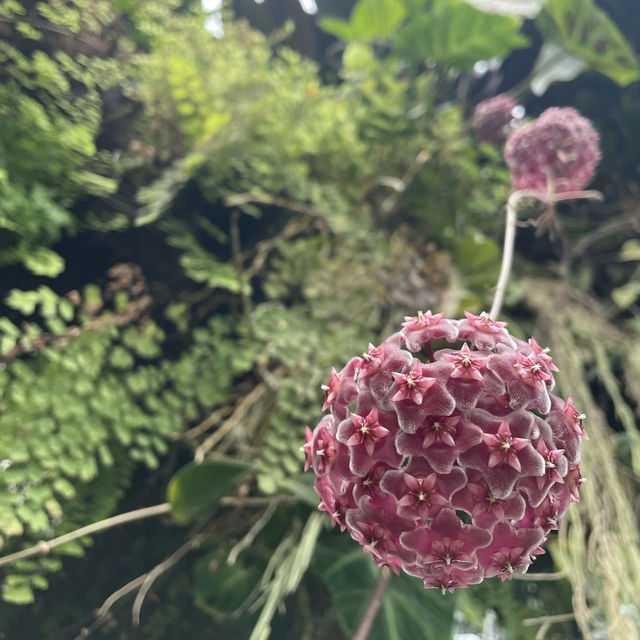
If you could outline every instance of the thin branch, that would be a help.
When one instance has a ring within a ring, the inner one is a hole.
[[[136,597],[132,609],[132,621],[135,627],[140,625],[140,614],[143,603],[148,592],[157,578],[172,567],[184,557],[189,552],[194,549],[198,548],[203,536],[196,536],[183,545],[170,556],[151,570],[149,573],[144,576],[144,580]]]
[[[234,207],[249,203],[262,204],[278,207],[320,218],[324,218],[324,214],[314,206],[292,200],[284,197],[248,192],[227,197],[224,202],[225,206],[230,207]]]
[[[126,584],[122,587],[111,594],[105,601],[97,612],[95,621],[88,627],[82,628],[74,640],[84,640],[106,623],[109,619],[108,614],[110,610],[119,600],[140,587],[149,573],[145,573]]]
[[[251,507],[261,507],[269,504],[276,499],[280,503],[295,503],[300,501],[300,497],[290,494],[281,494],[274,496],[225,496],[220,499],[220,504],[224,506],[234,506],[238,508]]]
[[[589,247],[607,236],[615,235],[628,229],[637,231],[639,226],[638,221],[638,211],[631,214],[624,214],[610,220],[588,233],[584,234],[573,244],[569,250],[569,257],[572,258],[584,254]]]
[[[91,524],[48,541],[41,540],[34,546],[15,553],[0,557],[0,566],[8,565],[18,560],[34,556],[47,554],[54,548],[76,539],[133,521],[165,514],[170,511],[170,505],[166,503],[156,505],[136,510],[114,516]]]
[[[378,580],[374,591],[368,603],[355,635],[353,636],[353,640],[366,640],[375,621],[390,581],[391,573],[388,568],[383,568],[380,576]]]
[[[530,581],[554,581],[561,580],[568,577],[566,571],[562,570],[557,572],[551,573],[526,573],[522,574],[514,573],[512,577],[517,580]]]
[[[264,405],[273,393],[266,383],[260,383],[248,394],[242,399],[228,419],[199,445],[194,454],[194,461],[201,462],[209,451],[214,447],[239,424],[245,419],[253,407]],[[279,369],[272,373],[276,378],[281,374],[282,370]]]
[[[222,419],[228,416],[232,411],[232,406],[226,405],[212,412],[210,415],[197,425],[183,433],[175,435],[175,439],[196,439],[218,423]]]
[[[551,624],[563,622],[570,621],[575,619],[575,613],[571,612],[569,613],[561,614],[537,617],[533,618],[527,618],[522,620],[522,626],[533,626],[541,624]]]
[[[380,210],[384,215],[388,215],[395,210],[407,188],[411,185],[421,170],[430,159],[432,155],[427,151],[422,149],[418,154],[401,179],[392,179],[387,176],[383,177],[385,185],[391,187],[394,191],[381,203]],[[390,178],[393,181],[389,183]]]
[[[249,280],[246,276],[243,262],[239,226],[240,211],[234,208],[230,218],[230,231],[232,251],[232,257],[239,281],[240,287],[240,293],[243,307],[243,311],[248,325],[253,334],[252,309],[252,304],[249,292]]]
[[[234,565],[240,553],[252,544],[256,537],[265,526],[267,525],[280,502],[278,499],[271,499],[267,508],[258,520],[254,524],[245,535],[231,550],[226,561],[230,565]]]

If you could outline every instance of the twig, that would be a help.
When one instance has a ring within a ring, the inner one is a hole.
[[[413,182],[421,170],[431,157],[430,153],[425,150],[421,150],[418,154],[401,179],[394,179],[389,183],[390,177],[384,176],[385,184],[393,189],[393,192],[381,203],[380,208],[381,212],[385,215],[392,213],[398,205],[402,196],[406,190]]]
[[[145,597],[155,581],[160,575],[175,565],[183,557],[190,551],[199,547],[202,536],[197,536],[187,542],[161,563],[144,576],[144,580],[134,601],[132,609],[132,621],[135,627],[140,625],[140,613]]]
[[[551,622],[547,621],[539,628],[537,634],[536,632],[535,640],[544,640],[545,637],[547,632],[551,626]]]
[[[367,605],[367,607],[362,617],[358,628],[352,640],[366,640],[378,614],[379,609],[381,605],[390,580],[391,574],[388,568],[383,568],[379,577],[374,591]]]
[[[264,403],[271,392],[266,383],[260,383],[247,395],[241,401],[228,419],[214,432],[198,446],[194,454],[194,460],[198,462],[202,461],[207,453],[242,421],[253,407]],[[276,370],[273,374],[277,377],[281,370]]]
[[[636,211],[636,215],[630,214],[624,214],[608,221],[590,232],[582,235],[571,247],[569,251],[569,257],[572,258],[584,254],[587,248],[602,239],[610,235],[614,235],[628,229],[638,229],[638,217]]]
[[[561,614],[537,617],[533,618],[527,618],[522,620],[522,626],[533,626],[541,624],[552,624],[562,622],[570,621],[575,619],[575,614],[572,612],[569,613]]]
[[[291,494],[281,494],[274,496],[242,496],[238,497],[230,496],[225,496],[220,499],[220,504],[224,506],[234,506],[238,508],[249,507],[261,507],[269,504],[276,499],[280,503],[292,503],[299,502],[300,498]]]
[[[517,580],[530,581],[554,581],[561,580],[568,577],[566,571],[562,570],[561,571],[550,573],[526,573],[522,574],[514,573],[512,577]]]
[[[119,600],[141,586],[148,574],[149,573],[145,573],[126,584],[122,587],[111,594],[105,601],[97,612],[95,621],[88,627],[82,628],[74,640],[84,640],[106,623],[110,609]]]
[[[227,405],[220,408],[212,412],[210,415],[197,425],[183,433],[175,435],[175,439],[196,439],[207,431],[212,427],[216,425],[218,421],[228,416],[232,412],[232,407]]]
[[[34,546],[15,553],[0,557],[0,566],[8,565],[18,560],[34,556],[47,554],[54,548],[76,539],[133,521],[165,514],[170,511],[170,505],[166,503],[156,505],[136,510],[114,516],[91,524],[48,541],[41,540]]]
[[[252,311],[252,305],[249,293],[249,280],[246,275],[243,262],[239,226],[240,210],[234,209],[231,214],[230,221],[230,231],[233,263],[236,270],[240,286],[240,292],[244,314],[248,325],[253,334]]]
[[[250,203],[263,204],[282,208],[320,218],[324,218],[324,214],[313,206],[305,203],[301,203],[287,198],[265,194],[252,193],[248,192],[227,197],[224,202],[225,206],[230,207],[234,207]]]
[[[226,561],[230,565],[234,565],[240,553],[252,544],[255,538],[268,523],[280,502],[276,497],[275,499],[271,499],[266,510],[245,535],[231,550]]]

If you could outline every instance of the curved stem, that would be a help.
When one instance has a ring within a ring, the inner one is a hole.
[[[352,640],[366,640],[377,616],[390,580],[391,574],[387,568],[383,568],[372,595],[355,634]]]
[[[495,288],[494,298],[489,315],[492,319],[496,319],[501,310],[505,291],[512,265],[515,241],[517,214],[517,208],[521,200],[525,198],[534,198],[546,203],[552,207],[559,202],[576,199],[584,199],[603,200],[600,192],[591,190],[566,192],[557,194],[550,193],[546,194],[532,190],[513,191],[507,202],[506,213],[506,224],[502,260],[501,268],[498,282]]]
[[[170,505],[166,503],[156,505],[136,510],[114,516],[91,524],[68,533],[48,541],[43,540],[39,541],[36,545],[18,552],[7,555],[0,558],[0,566],[10,564],[18,560],[38,555],[43,555],[49,553],[51,549],[76,539],[125,523],[141,519],[165,514],[170,511]]]
[[[513,258],[516,231],[517,205],[522,196],[522,192],[515,191],[509,198],[507,202],[506,217],[506,223],[501,268],[499,278],[497,283],[491,308],[489,315],[492,319],[496,319],[500,312],[512,264]]]

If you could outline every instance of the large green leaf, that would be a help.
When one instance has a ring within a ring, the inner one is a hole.
[[[497,57],[503,58],[515,48],[526,46],[528,39],[519,32],[522,20],[516,16],[493,15],[482,12],[465,3],[454,0],[437,0],[430,11],[418,16],[401,29],[396,39],[395,48],[400,55],[416,62],[431,59],[442,65],[453,66],[463,70],[470,69],[479,60]]]
[[[561,44],[567,51],[584,59],[591,68],[609,77],[620,85],[625,86],[640,79],[640,65],[631,48],[617,27],[606,14],[594,4],[593,0],[548,0],[537,19],[540,28]]]
[[[177,472],[170,481],[167,490],[167,499],[171,506],[171,513],[175,520],[182,523],[186,523],[205,511],[210,510],[220,499],[235,487],[248,471],[248,466],[236,462],[224,460],[207,460],[200,463],[190,463]]]
[[[369,636],[369,640],[404,640],[415,638],[423,640],[447,640],[452,635],[455,594],[442,595],[439,590],[424,590],[421,580],[402,574],[392,577],[376,622]],[[347,634],[351,637],[356,629],[375,587],[380,570],[363,550],[345,534],[331,533],[317,546],[313,567],[323,580],[332,598],[333,607]]]
[[[359,0],[353,9],[348,21],[335,18],[327,18],[321,21],[320,25],[322,29],[344,40],[349,41],[359,40],[366,41],[388,38],[395,29],[405,17],[406,11],[401,0]]]

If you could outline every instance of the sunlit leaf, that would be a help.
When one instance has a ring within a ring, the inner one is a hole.
[[[50,277],[54,277],[60,274],[65,269],[65,263],[63,258],[57,253],[44,247],[40,247],[26,255],[24,259],[24,263],[27,268],[35,274]]]
[[[640,260],[640,240],[632,239],[628,240],[623,244],[619,254],[619,259],[623,261],[635,261]]]

